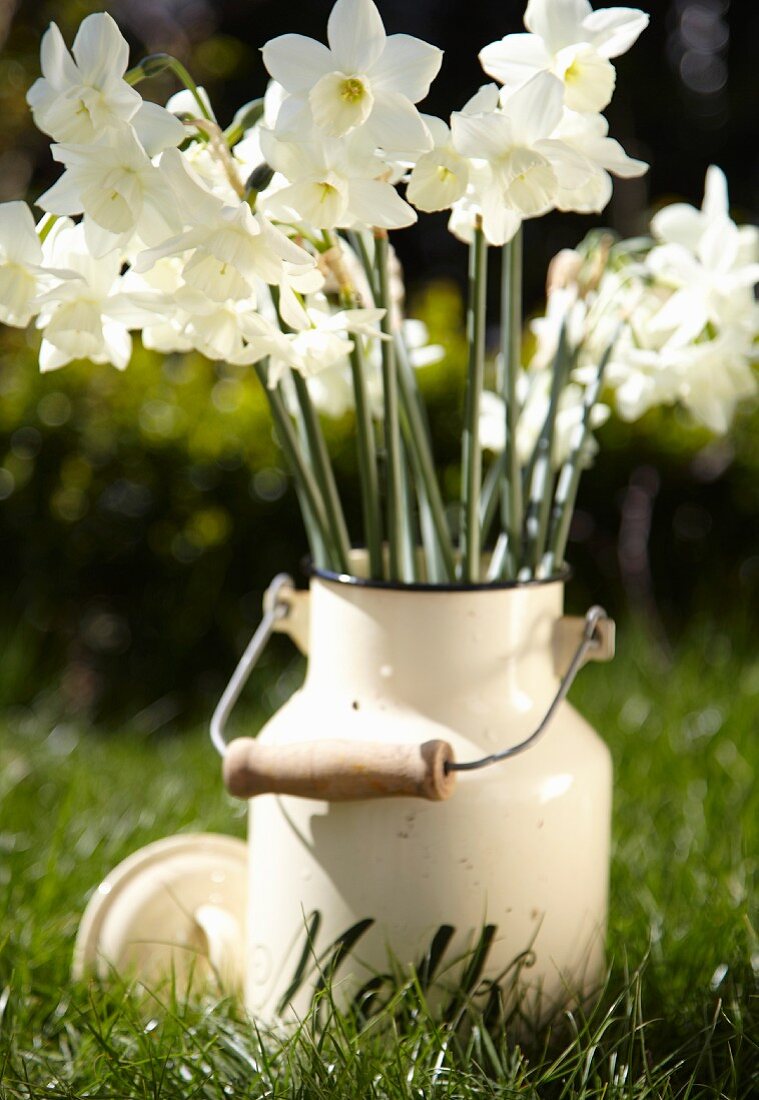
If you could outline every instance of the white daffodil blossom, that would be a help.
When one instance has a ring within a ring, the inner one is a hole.
[[[730,212],[727,181],[723,170],[712,164],[707,170],[702,205],[699,210],[686,203],[672,203],[659,210],[651,220],[651,231],[654,238],[662,244],[679,244],[695,254],[705,236],[712,226],[724,224],[725,219],[730,219]],[[738,246],[736,264],[742,266],[755,262],[759,253],[759,229],[753,225],[738,226]]]
[[[649,253],[646,263],[647,269],[662,285],[672,288],[674,292],[651,323],[655,332],[668,334],[671,343],[682,346],[699,335],[707,323],[718,327],[725,324],[737,324],[755,335],[759,313],[754,294],[754,286],[759,280],[759,231],[752,225],[737,227],[730,217],[727,183],[723,172],[712,165],[706,175],[704,199],[700,210],[683,203],[671,204],[657,213],[651,221],[652,234],[661,244]]]
[[[247,203],[226,204],[204,188],[175,149],[162,156],[161,169],[165,166],[179,206],[192,221],[191,227],[138,255],[134,265],[136,271],[145,272],[162,257],[186,254],[181,272],[184,284],[216,302],[254,297],[257,279],[275,287],[286,278],[285,261],[302,268],[315,266],[312,257],[262,216],[253,213]]]
[[[635,421],[654,407],[681,403],[696,421],[719,435],[729,430],[738,403],[759,393],[759,384],[752,362],[752,344],[738,327],[731,326],[710,339],[700,340],[685,346],[676,346],[666,343],[659,347],[653,346],[650,333],[632,328],[623,334],[609,364],[607,378],[614,391],[616,413],[624,420]]]
[[[544,214],[555,206],[559,196],[561,178],[563,188],[578,188],[587,183],[592,171],[587,159],[552,136],[562,117],[562,85],[554,76],[541,72],[514,91],[501,95],[499,108],[487,114],[476,115],[457,113],[452,116],[453,147],[464,156],[486,162],[480,177],[473,177],[476,200],[480,207],[485,235],[491,244],[502,245],[514,235],[522,220]]]
[[[386,36],[381,17],[372,0],[337,0],[329,17],[327,31],[329,46],[295,33],[274,38],[263,47],[263,61],[270,74],[288,93],[277,117],[276,130],[282,137],[293,131],[297,137],[307,136],[312,126],[328,136],[341,137],[361,127],[378,147],[417,153],[431,146],[430,134],[414,105],[425,97],[441,65],[442,51],[405,33]]]
[[[128,45],[111,16],[106,13],[95,13],[84,19],[73,42],[73,59],[56,24],[52,23],[43,36],[41,48],[42,76],[30,88],[27,97],[37,127],[56,141],[72,143],[88,143],[94,141],[106,130],[132,120],[143,102],[138,92],[123,80],[128,63]]]
[[[552,376],[551,370],[521,371],[517,379],[517,398],[520,408],[517,432],[517,454],[522,467],[528,463],[544,426],[549,407]],[[570,381],[562,391],[555,423],[551,465],[556,469],[567,460],[576,441],[577,433],[584,416],[584,387]],[[506,430],[505,404],[501,396],[491,391],[484,391],[479,426],[480,436],[484,449],[497,453],[502,452],[505,446]],[[606,405],[598,403],[593,408],[590,419],[591,430],[599,427],[609,418],[610,410]],[[588,464],[597,450],[597,443],[590,437],[582,459]]]
[[[262,151],[268,163],[288,181],[288,185],[269,194],[262,207],[265,211],[281,221],[307,224],[318,229],[377,227],[391,229],[409,225],[416,221],[416,213],[398,194],[393,186],[382,177],[387,174],[387,166],[366,143],[362,135],[339,140],[315,136],[310,141],[296,143],[277,140],[274,134],[265,130],[261,134]]]
[[[0,204],[0,322],[10,326],[25,328],[36,311],[35,298],[39,291],[43,253],[32,213],[28,206],[19,200]]]
[[[590,173],[585,183],[579,187],[569,187],[560,174],[559,181],[559,193],[556,205],[559,210],[583,213],[599,213],[606,207],[612,195],[612,182],[610,174],[626,179],[639,177],[645,174],[649,167],[646,162],[630,157],[618,142],[608,136],[608,122],[601,114],[581,113],[565,109],[553,136],[585,158],[590,168]]]
[[[416,208],[425,212],[432,212],[448,209],[465,194],[469,182],[470,172],[469,160],[454,149],[450,128],[440,119],[424,115],[424,119],[433,138],[434,144],[433,149],[421,155],[413,167],[408,181],[407,198]]]
[[[741,254],[741,241],[738,227],[728,218],[713,222],[699,239],[695,254],[681,244],[663,244],[652,249],[646,260],[647,269],[661,285],[672,288],[674,292],[651,321],[650,326],[653,331],[667,335],[669,345],[682,347],[696,339],[709,323],[718,328],[728,324],[744,325],[756,331],[757,309],[753,289],[759,278],[759,265],[756,261],[745,263]]]
[[[146,273],[138,273],[131,267],[123,274],[121,285],[124,292],[139,299],[149,295],[155,298],[155,315],[143,324],[141,335],[143,345],[147,348],[165,354],[187,352],[193,348],[193,343],[185,333],[190,317],[176,299],[182,284],[182,259],[178,255],[159,260]]]
[[[177,301],[188,317],[185,334],[194,348],[210,359],[236,364],[250,364],[262,357],[257,348],[252,349],[246,337],[249,330],[248,318],[256,309],[255,299],[230,300],[223,302],[216,302],[188,288],[181,288],[177,293]]]
[[[696,343],[687,348],[678,349],[678,361],[675,368],[681,375],[679,398],[695,419],[716,434],[724,434],[729,430],[739,403],[759,394],[759,379],[751,364],[752,348],[745,335],[738,327],[731,326],[710,340]]]
[[[123,291],[120,274],[121,258],[117,251],[100,258],[93,257],[88,248],[82,224],[76,225],[64,218],[54,226],[42,247],[45,266],[64,270],[71,275],[37,298],[38,313],[36,325],[43,333],[39,358],[42,372],[58,369],[75,359],[85,358],[97,363],[110,363],[122,370],[126,368],[131,355],[132,341],[128,329],[141,327],[153,317],[149,303]]]
[[[575,111],[592,112],[603,110],[611,100],[617,75],[610,59],[621,55],[631,47],[649,22],[648,14],[633,8],[607,8],[594,12],[588,0],[530,0],[523,20],[528,33],[512,34],[485,47],[479,56],[484,71],[502,84],[515,87],[530,79],[536,72],[549,71],[562,81],[566,106]]]
[[[57,215],[85,214],[85,230],[89,247],[96,257],[116,248],[124,248],[135,234],[147,245],[159,243],[182,228],[172,190],[160,170],[152,162],[129,125],[111,131],[94,143],[87,145],[58,144],[51,147],[54,158],[65,165],[65,173],[36,202],[41,208]]]
[[[311,326],[288,336],[287,351],[282,344],[282,351],[271,353],[268,380],[270,386],[276,385],[289,369],[295,370],[306,378],[312,378],[346,360],[354,346],[348,334],[374,339],[383,339],[378,327],[385,314],[385,309],[360,308],[341,310],[333,313],[320,302],[315,302],[306,309]]]

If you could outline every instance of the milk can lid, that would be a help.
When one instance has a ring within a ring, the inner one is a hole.
[[[81,920],[74,950],[72,975],[76,980],[90,974],[105,980],[114,973],[136,979],[152,990],[171,978],[179,994],[210,985],[226,993],[238,992],[244,971],[244,937],[247,882],[247,846],[242,840],[218,834],[198,833],[172,836],[147,845],[118,864],[92,893]]]

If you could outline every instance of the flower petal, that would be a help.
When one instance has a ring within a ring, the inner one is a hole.
[[[357,77],[350,77],[345,72],[333,71],[322,77],[311,90],[308,97],[314,123],[322,130],[331,136],[340,137],[366,122],[374,104],[374,97],[367,80]]]
[[[313,180],[295,183],[278,191],[270,196],[266,204],[266,211],[273,217],[286,222],[307,222],[318,229],[330,229],[344,225],[348,204],[347,190]]]
[[[63,90],[67,86],[80,84],[79,74],[58,27],[55,23],[51,23],[48,29],[43,36],[41,44],[41,67],[44,79],[56,90]]]
[[[561,74],[565,87],[565,103],[569,109],[580,112],[601,112],[611,101],[616,81],[616,72],[613,65],[594,48],[582,43],[560,50],[556,57],[556,69]]]
[[[264,64],[270,75],[290,93],[306,93],[323,76],[335,68],[334,59],[328,48],[320,42],[298,34],[287,34],[278,37],[265,44],[262,50]]]
[[[53,185],[36,200],[36,205],[42,209],[58,215],[72,215],[81,213],[83,209],[80,190],[80,186],[70,172],[66,171]]]
[[[541,37],[535,34],[521,33],[508,35],[501,40],[488,45],[479,53],[479,60],[484,71],[502,84],[509,85],[518,85],[523,83],[538,71],[551,69],[552,59]]]
[[[704,229],[704,221],[702,213],[688,204],[682,203],[672,203],[656,213],[650,223],[652,233],[655,238],[663,242],[679,244],[695,252]]]
[[[379,59],[372,65],[367,74],[371,78],[373,88],[399,92],[415,103],[425,98],[432,82],[438,74],[442,63],[443,51],[415,37],[404,34],[396,34],[387,38],[384,49]]]
[[[390,229],[399,228],[413,224],[418,219],[415,211],[402,199],[391,185],[380,181],[370,180],[353,180],[350,184],[349,211],[362,226]]]
[[[454,113],[451,117],[452,138],[455,149],[464,156],[488,160],[498,157],[513,144],[513,132],[510,121],[505,115],[493,113],[486,115],[470,115],[462,113]]]
[[[566,46],[583,40],[582,23],[593,11],[588,0],[529,0],[524,18],[525,28],[543,38],[549,51],[554,54]]]
[[[337,0],[329,16],[327,34],[330,47],[337,62],[337,67],[350,74],[363,73],[380,57],[386,42],[385,29],[379,12],[372,0]]]
[[[583,28],[589,33],[585,40],[592,44],[604,58],[613,58],[628,51],[651,20],[649,15],[637,9],[620,7],[599,10],[591,13],[582,22]]]
[[[80,71],[83,83],[100,87],[107,82],[123,75],[127,68],[129,57],[129,48],[116,23],[111,16],[104,12],[90,15],[83,20],[75,38],[72,51]]]
[[[497,85],[493,83],[489,83],[481,86],[478,90],[464,105],[460,113],[467,115],[488,114],[496,110],[499,104],[500,91]]]
[[[377,93],[372,112],[366,124],[366,128],[378,146],[382,147],[386,152],[399,153],[408,152],[417,155],[432,148],[432,138],[418,111],[406,97],[397,92],[382,91]]]
[[[529,145],[538,140],[549,137],[561,120],[564,95],[564,87],[561,81],[551,74],[540,72],[514,91],[502,99],[504,113],[511,120],[515,142]]]
[[[177,146],[183,142],[187,136],[187,131],[179,119],[158,104],[146,101],[140,107],[131,120],[131,124],[134,128],[138,138],[148,156],[152,158],[163,151]]]
[[[11,261],[38,264],[42,261],[42,250],[37,233],[33,216],[28,206],[19,200],[0,203],[0,257],[5,256]]]
[[[727,179],[723,171],[715,165],[710,165],[706,174],[704,195],[702,210],[709,220],[716,218],[729,216],[729,205]]]

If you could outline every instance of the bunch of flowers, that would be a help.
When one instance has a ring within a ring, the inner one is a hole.
[[[524,33],[508,35],[480,52],[488,82],[447,123],[417,110],[441,67],[442,51],[407,34],[387,35],[373,0],[337,0],[328,20],[327,44],[287,33],[262,47],[271,82],[264,98],[244,105],[223,129],[207,96],[175,58],[155,54],[128,70],[128,45],[107,13],[86,17],[69,52],[55,23],[42,38],[42,74],[27,94],[36,125],[53,140],[52,155],[65,171],[35,203],[45,212],[38,225],[23,202],[0,205],[0,321],[25,328],[33,319],[41,333],[40,368],[52,371],[79,357],[126,368],[135,328],[146,346],[168,353],[195,349],[213,359],[251,367],[266,389],[276,430],[297,489],[314,562],[342,573],[351,570],[351,542],[319,415],[354,409],[363,512],[363,533],[372,578],[445,582],[551,575],[560,569],[579,476],[594,451],[593,430],[609,412],[598,400],[607,384],[622,415],[637,416],[654,403],[681,401],[710,428],[725,431],[736,402],[756,387],[749,361],[755,328],[756,232],[731,223],[723,177],[712,169],[702,212],[675,205],[656,215],[652,242],[593,241],[554,263],[546,316],[534,323],[538,351],[525,367],[521,361],[521,223],[551,210],[597,212],[610,200],[613,176],[636,176],[647,169],[610,137],[603,114],[616,86],[613,59],[631,47],[649,17],[629,7],[593,11],[586,0],[528,0]],[[439,357],[419,323],[403,317],[403,286],[387,233],[416,222],[418,211],[450,210],[450,230],[469,246],[468,373],[462,432],[461,493],[457,507],[446,506],[436,474],[431,437],[414,369]],[[501,253],[501,341],[495,392],[484,391],[487,258],[491,246]],[[169,68],[185,87],[165,107],[143,100],[137,86]]]

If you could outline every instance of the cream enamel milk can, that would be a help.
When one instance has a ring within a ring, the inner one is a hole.
[[[290,633],[309,656],[305,685],[272,717],[256,740],[233,741],[226,751],[225,773],[229,789],[242,796],[277,790],[250,800],[245,996],[250,1013],[268,1020],[292,1008],[302,1015],[325,973],[342,999],[359,999],[396,965],[416,964],[428,980],[453,989],[476,954],[474,999],[500,984],[505,994],[516,984],[539,1016],[574,994],[588,993],[602,978],[607,907],[612,769],[608,750],[584,719],[558,697],[587,655],[607,660],[613,651],[613,625],[601,612],[587,620],[563,618],[563,581],[453,589],[364,582],[355,578],[315,575],[306,594],[280,588],[276,628]],[[508,748],[515,750],[505,761],[466,772],[452,769]],[[548,715],[543,736],[533,736]]]
[[[224,778],[231,793],[249,800],[247,905],[225,914],[222,895],[193,896],[182,937],[210,960],[223,960],[227,988],[240,979],[250,1013],[265,1021],[306,1011],[327,976],[340,1003],[359,1002],[413,964],[434,1003],[462,992],[477,1004],[496,995],[506,1005],[519,995],[521,1007],[536,1020],[594,990],[603,978],[610,839],[611,767],[608,748],[563,697],[586,659],[607,660],[613,655],[613,623],[597,608],[584,619],[563,616],[563,580],[461,587],[400,586],[316,573],[307,592],[296,590],[288,578],[277,578],[266,595],[265,617],[214,714],[211,737],[224,756]],[[223,740],[224,725],[255,660],[273,630],[287,632],[308,657],[305,684],[268,722],[257,739]],[[79,957],[97,954],[97,945],[79,943]],[[119,953],[111,935],[110,962],[118,966]],[[82,929],[104,921],[99,911],[96,922],[86,914]],[[155,870],[147,892],[155,908]]]

